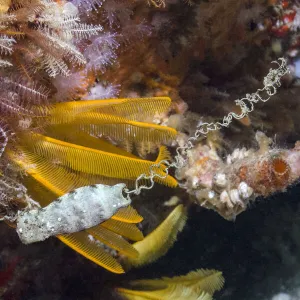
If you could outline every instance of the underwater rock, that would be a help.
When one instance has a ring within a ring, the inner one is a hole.
[[[97,225],[105,221],[114,215],[119,208],[129,205],[131,201],[123,196],[122,192],[126,184],[121,183],[113,186],[98,184],[89,186],[81,187],[60,197],[45,208],[36,209],[20,213],[17,219],[17,232],[21,240],[24,244],[28,244],[44,240],[52,236],[77,232]]]
[[[261,196],[266,197],[278,192],[285,191],[287,187],[296,182],[300,176],[300,143],[296,142],[294,149],[271,148],[272,140],[263,133],[258,131],[256,134],[256,140],[259,146],[259,149],[236,148],[232,153],[223,158],[219,156],[215,149],[201,143],[187,152],[188,162],[183,168],[176,171],[176,176],[178,180],[183,180],[181,185],[190,195],[194,196],[195,200],[200,206],[215,210],[223,217],[228,220],[235,220],[236,216],[247,209],[250,202]]]

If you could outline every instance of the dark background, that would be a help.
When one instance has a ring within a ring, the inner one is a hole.
[[[117,299],[113,288],[131,279],[152,278],[167,276],[183,275],[198,268],[205,268],[222,270],[226,281],[223,290],[216,295],[214,299],[235,300],[268,300],[276,293],[290,289],[293,279],[300,269],[300,239],[299,235],[300,221],[299,212],[300,184],[291,188],[285,193],[274,195],[266,199],[259,199],[245,212],[238,216],[235,222],[226,221],[214,212],[202,209],[193,205],[189,209],[189,217],[186,227],[178,236],[178,240],[168,254],[153,264],[141,269],[135,269],[123,275],[115,275],[108,272],[82,257],[56,239],[52,238],[42,243],[34,244],[29,246],[21,245],[14,230],[3,224],[0,228],[2,249],[1,254],[1,271],[2,288],[7,287],[2,299],[20,299],[25,300],[50,299],[54,300],[97,299]],[[17,258],[18,262],[13,274],[8,279],[8,283],[4,280],[11,261]]]

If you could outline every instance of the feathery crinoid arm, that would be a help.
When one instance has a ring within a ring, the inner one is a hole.
[[[1,118],[5,120],[13,127],[20,127],[19,125],[15,126],[14,124],[18,124],[18,121],[23,118],[23,119],[28,118],[28,120],[34,116],[36,116],[35,112],[32,109],[33,105],[37,105],[46,103],[48,94],[48,90],[38,85],[33,82],[27,83],[24,80],[16,78],[4,78],[0,78],[0,110]],[[38,113],[42,113],[41,111]]]
[[[75,101],[62,103],[58,103],[50,107],[49,113],[53,118],[57,122],[64,122],[68,112],[71,116],[76,116],[79,114],[91,111],[101,113],[118,116],[126,118],[137,121],[141,121],[154,115],[166,112],[170,106],[172,100],[168,97],[152,97],[148,98],[127,98],[107,99],[95,100],[91,101],[89,100]]]
[[[125,259],[126,263],[130,266],[138,267],[143,265],[148,264],[156,260],[165,254],[173,245],[176,240],[178,234],[183,228],[186,222],[186,211],[183,205],[178,205],[160,225],[153,231],[149,234],[142,240],[133,244],[134,248],[139,252],[139,256],[136,258],[129,257]]]
[[[119,251],[119,253],[124,255],[127,256],[134,257],[138,257],[139,255],[138,251],[127,241],[124,239],[119,235],[113,232],[102,226],[99,226],[99,225],[92,228],[87,229],[86,231],[90,234],[96,239],[115,250]]]
[[[92,236],[85,231],[82,231],[68,235],[58,236],[59,239],[71,248],[88,259],[110,271],[118,274],[125,273],[120,263],[112,256],[108,253],[99,245],[95,241]]]
[[[153,164],[170,157],[167,150],[162,147],[156,161],[152,162],[141,159],[107,141],[135,142],[153,143],[155,149],[158,145],[175,138],[177,131],[170,127],[136,121],[125,117],[145,119],[147,115],[153,118],[156,113],[165,113],[172,101],[167,97],[155,97],[151,98],[95,100],[91,101],[76,101],[56,104],[49,107],[37,107],[37,114],[40,109],[47,112],[47,118],[38,118],[38,122],[43,122],[47,124],[45,130],[49,137],[35,136],[36,142],[29,143],[30,150],[47,159],[56,159],[72,169],[78,171],[110,177],[134,180],[142,173],[149,174],[149,167]],[[154,179],[169,186],[175,187],[177,183],[173,177],[169,176],[164,179],[158,177]],[[164,166],[161,166],[159,172],[163,175]],[[101,135],[105,138],[97,138]],[[80,159],[83,164],[79,165]]]
[[[186,275],[173,277],[172,278],[164,277],[160,279],[140,280],[131,281],[129,284],[134,289],[117,288],[117,292],[126,298],[131,300],[152,299],[158,299],[163,300],[172,299],[209,300],[213,300],[212,296],[224,286],[224,279],[221,272],[214,270],[210,270],[198,269],[198,270],[190,272]]]
[[[106,152],[134,158],[139,158],[131,153],[124,150],[114,145],[106,140],[102,138],[98,138],[80,130],[74,132],[72,131],[66,130],[60,127],[51,126],[47,131],[49,137],[64,141],[68,141],[70,143],[91,148],[99,150]]]
[[[133,224],[129,223],[125,223],[117,220],[111,219],[109,219],[101,224],[102,226],[103,227],[108,229],[133,241],[139,241],[143,239],[144,237],[141,231],[137,229],[137,227]],[[139,222],[142,221],[141,219]]]
[[[130,206],[127,206],[129,207],[119,209],[117,213],[111,217],[113,218],[111,219],[122,222],[127,223],[133,224],[134,223],[138,223],[142,222],[143,218],[137,213],[137,211]]]
[[[37,134],[32,134],[28,136],[24,135],[22,138],[23,144],[26,150],[36,154],[41,159],[45,159],[51,162],[56,161],[58,165],[62,165],[75,171],[90,174],[123,179],[134,179],[143,173],[148,174],[150,166],[154,164],[155,162],[120,155],[78,145],[65,142],[45,136]],[[172,187],[177,186],[177,182],[172,176],[168,176],[165,178],[161,178],[157,177],[157,181]],[[169,158],[169,154],[165,147],[161,147],[160,152],[157,158],[156,162]],[[164,175],[164,166],[163,166],[156,170],[158,174]]]
[[[76,251],[90,260],[114,273],[123,273],[124,271],[120,263],[111,255],[104,250],[101,246],[102,244],[106,245],[124,255],[137,256],[137,252],[132,245],[122,238],[122,236],[135,240],[140,240],[143,236],[134,223],[142,222],[142,217],[132,207],[128,206],[121,209],[113,216],[113,220],[107,220],[105,225],[100,224],[88,230],[57,237],[62,241]],[[34,153],[29,153],[23,152],[21,157],[8,150],[7,154],[13,162],[26,171],[29,176],[25,176],[24,179],[30,193],[34,195],[35,200],[39,202],[42,206],[46,206],[58,197],[80,186],[91,184],[90,179],[75,173],[73,173],[62,167],[53,165],[53,164],[37,157]],[[96,241],[100,241],[100,244]]]
[[[4,152],[8,142],[8,137],[9,133],[8,133],[9,131],[5,123],[1,122],[0,123],[0,159]]]
[[[129,283],[136,288],[142,287],[150,289],[158,289],[163,288],[167,286],[183,285],[192,289],[197,293],[205,292],[213,295],[217,291],[218,291],[223,287],[224,283],[224,278],[221,272],[216,270],[208,269],[197,269],[199,270],[192,271],[187,274],[183,276],[177,276],[170,278],[166,277],[162,277],[161,279],[136,280]]]
[[[103,30],[102,26],[85,24],[81,22],[78,11],[72,3],[65,1],[59,1],[49,0],[45,1],[37,0],[32,1],[26,0],[2,0],[0,3],[0,19],[1,29],[0,42],[1,56],[4,56],[0,64],[9,66],[13,65],[21,70],[24,75],[29,78],[36,77],[35,73],[41,73],[42,70],[47,72],[50,77],[54,77],[58,75],[70,75],[70,64],[82,66],[86,63],[85,57],[74,45],[74,39],[79,40],[85,39],[98,34]],[[17,39],[20,35],[24,38],[21,40]],[[9,61],[6,57],[10,54]]]
[[[110,137],[120,141],[142,142],[163,143],[175,139],[177,132],[172,128],[166,126],[162,126],[151,123],[155,115],[164,113],[168,110],[171,100],[167,97],[154,97],[152,98],[136,98],[82,101],[76,101],[64,103],[59,103],[53,106],[48,109],[48,123],[55,127],[55,131],[64,132],[77,132],[79,129],[97,136],[98,135]]]
[[[155,290],[136,290],[121,288],[117,288],[117,292],[121,295],[126,299],[131,300],[143,300],[147,299],[158,300],[168,300],[170,299],[179,300],[183,299],[188,300],[211,300],[213,299],[211,295],[207,293],[203,292],[199,294],[196,293],[191,289],[182,285],[178,285],[174,286],[169,286],[163,289]]]
[[[71,120],[69,120],[67,124],[56,124],[57,130],[71,131],[75,132],[79,130],[79,129],[96,136],[102,136],[111,137],[119,141],[143,142],[164,143],[171,140],[174,140],[177,134],[176,130],[170,127],[157,125],[152,123],[148,123],[129,120],[125,118],[96,112],[87,112],[79,115]]]
[[[54,164],[39,157],[36,154],[27,152],[23,148],[22,156],[7,150],[7,154],[11,161],[16,164],[30,176],[24,176],[23,179],[28,190],[40,204],[42,206],[46,206],[58,197],[82,186],[100,183],[109,184],[114,184],[119,183],[120,180],[115,181],[114,179],[110,179],[99,176],[91,177],[79,172],[72,172],[68,169]],[[135,224],[140,222],[144,219],[130,205],[125,208],[120,208],[115,215],[112,216],[112,219],[121,223]],[[119,233],[114,230],[114,232]]]

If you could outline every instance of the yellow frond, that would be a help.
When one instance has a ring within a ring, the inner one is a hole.
[[[26,173],[36,180],[37,182],[56,196],[56,198],[61,196],[66,193],[69,187],[72,189],[73,183],[70,179],[67,171],[60,167],[57,168],[52,164],[46,161],[35,155],[29,155],[31,154],[23,151],[22,156],[16,155],[11,151],[7,151],[6,153],[14,163],[15,163],[24,170],[26,170]],[[44,202],[39,204],[44,205]],[[46,206],[50,203],[45,203]],[[36,201],[40,201],[37,198]]]
[[[149,117],[149,116],[153,116],[157,113],[162,113],[167,111],[171,103],[171,99],[168,97],[152,97],[148,98],[136,98],[114,99],[105,99],[89,101],[90,100],[82,101],[76,101],[61,103],[54,104],[50,109],[49,114],[58,118],[64,118],[71,115],[77,115],[86,112],[91,111],[119,116],[133,120],[142,120]]]
[[[71,248],[82,255],[88,259],[101,266],[114,273],[124,273],[123,269],[119,262],[109,254],[100,246],[96,243],[90,239],[88,233],[84,231],[79,232],[68,235],[62,235],[58,236],[59,239]]]
[[[86,112],[81,114],[67,117],[65,117],[61,120],[54,117],[51,117],[49,121],[51,125],[55,125],[56,128],[63,127],[67,130],[72,131],[80,129],[88,133],[95,135],[103,135],[112,137],[118,140],[126,140],[139,142],[148,141],[156,143],[161,143],[176,139],[177,131],[173,128],[154,124],[135,121],[118,116],[100,113],[98,112]]]
[[[99,150],[111,153],[134,158],[138,158],[138,157],[127,151],[121,148],[117,147],[103,139],[95,137],[83,131],[74,129],[72,130],[66,126],[51,126],[47,131],[50,137],[57,139],[74,144]]]
[[[144,237],[142,233],[137,227],[135,224],[126,223],[111,219],[110,219],[106,221],[102,223],[101,222],[101,227],[103,227],[120,235],[129,239],[130,240],[135,241],[139,241],[143,239]]]
[[[151,161],[127,157],[91,148],[80,146],[37,134],[27,137],[23,137],[24,144],[28,150],[39,155],[41,159],[47,159],[51,161],[58,161],[59,164],[79,172],[116,178],[129,179],[136,179],[141,173],[149,174],[149,169],[153,162]],[[168,176],[164,179],[156,177],[155,180],[166,185],[175,187],[177,184],[176,180],[170,176]],[[162,146],[157,160],[159,161],[166,158],[169,154],[165,147]],[[163,175],[163,165],[157,172]]]
[[[199,292],[200,290],[208,293],[212,295],[217,291],[221,290],[224,284],[224,278],[221,272],[216,270],[200,269],[199,270],[193,271],[184,276],[179,276],[171,278],[163,278],[162,280],[167,283],[175,285],[180,283],[182,285],[191,287],[194,291]]]
[[[224,284],[224,278],[221,271],[214,270],[201,269],[189,272],[187,275],[172,277],[173,278],[164,277],[160,279],[146,280],[136,280],[129,283],[135,287],[141,287],[149,289],[161,289],[167,286],[175,285],[180,285],[191,288],[194,292],[199,293],[203,291],[209,294],[213,295],[217,291],[221,290]]]
[[[186,222],[186,212],[183,205],[178,205],[161,224],[141,241],[134,243],[133,246],[139,253],[139,257],[135,259],[131,258],[126,259],[129,265],[137,267],[146,264],[150,263],[156,260],[160,257],[166,254],[166,253],[172,246],[176,240],[178,232],[182,230]]]
[[[114,249],[120,252],[120,253],[130,257],[135,257],[135,258],[139,256],[139,254],[135,248],[128,242],[120,236],[113,232],[101,226],[101,224],[94,227],[87,229],[86,231],[93,236],[93,237],[109,247]]]
[[[133,300],[150,299],[158,299],[162,300],[175,299],[179,300],[184,299],[197,300],[195,299],[207,300],[211,300],[214,292],[221,289],[224,283],[224,279],[221,272],[213,270],[208,270],[201,269],[190,272],[186,275],[173,277],[172,278],[164,277],[162,279],[138,280],[130,282],[130,284],[134,289],[117,288],[117,292],[127,299]]]
[[[187,287],[180,285],[175,286],[171,286],[164,289],[158,290],[152,290],[148,291],[142,290],[133,290],[121,288],[117,288],[117,292],[127,299],[130,300],[144,300],[148,299],[157,300],[170,300],[168,299],[177,300],[212,300],[212,296],[204,292],[196,293],[191,289]]]
[[[74,174],[69,170],[59,166],[56,166],[42,159],[38,160],[35,154],[27,154],[23,153],[22,159],[8,151],[8,154],[12,160],[24,169],[26,169],[29,176],[24,177],[29,192],[33,192],[35,196],[35,200],[39,202],[44,207],[60,196],[79,186],[86,185],[87,181],[91,184],[89,180],[79,175]],[[133,246],[113,232],[104,226],[101,230],[94,229],[90,229],[90,232],[83,232],[71,234],[67,236],[58,236],[59,239],[76,251],[101,266],[115,273],[122,273],[123,270],[117,261],[103,250],[100,246],[93,243],[87,238],[88,233],[95,238],[114,249],[118,250],[123,254],[131,256],[138,256],[138,252],[133,247]],[[131,221],[140,222],[142,219],[134,209],[129,207],[121,210],[116,218],[127,218],[126,222]],[[127,224],[121,225],[121,221],[110,220],[120,223],[114,227],[117,232],[118,228],[123,228],[124,236],[138,236],[138,229],[135,230],[129,226],[134,224]]]
[[[58,198],[57,194],[54,193],[43,185],[38,182],[34,177],[30,176],[24,176],[22,179],[22,184],[26,187],[28,195],[33,199],[38,202],[41,206],[41,207],[45,207]]]
[[[71,191],[79,187],[100,183],[105,184],[117,184],[120,180],[103,176],[86,174],[79,172],[75,172],[62,166],[55,164],[44,159],[38,155],[24,150],[22,153],[22,157],[14,155],[11,151],[7,153],[12,161],[19,165],[30,176],[36,180],[32,182],[27,177],[23,178],[23,182],[27,182],[26,186],[29,191],[33,191],[35,195],[35,200],[39,202],[43,206],[47,205],[51,202],[45,201],[44,192],[42,195],[38,195],[39,186],[43,186],[48,191],[55,195],[55,197],[51,199],[54,200],[58,197]],[[126,179],[124,183],[128,183]]]
[[[112,216],[112,219],[115,220],[127,223],[140,223],[143,219],[143,217],[139,215],[137,211],[133,208],[130,206],[126,206],[128,207],[121,208],[118,210],[116,214]]]

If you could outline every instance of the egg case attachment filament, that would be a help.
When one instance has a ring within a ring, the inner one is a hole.
[[[233,119],[242,119],[254,110],[254,104],[260,101],[267,102],[271,97],[277,93],[277,88],[281,86],[280,79],[285,75],[290,72],[289,68],[287,66],[287,62],[285,58],[279,58],[278,61],[271,62],[278,65],[277,69],[270,68],[269,73],[265,76],[263,81],[264,87],[251,94],[248,94],[243,98],[235,100],[236,105],[240,107],[242,113],[238,114],[231,112],[224,116],[222,122],[199,123],[195,132],[194,136],[189,137],[185,145],[181,146],[176,149],[176,155],[173,162],[167,160],[163,160],[156,164],[151,165],[148,175],[144,173],[137,178],[135,182],[135,187],[132,191],[125,187],[123,191],[128,195],[133,194],[139,195],[143,189],[148,190],[152,189],[155,183],[153,178],[158,177],[162,179],[166,178],[169,174],[169,168],[181,169],[186,163],[186,155],[188,150],[194,148],[194,144],[201,135],[207,135],[209,132],[218,130],[224,127],[228,127],[231,123]],[[151,184],[147,185],[140,183],[145,180],[149,180]],[[163,174],[159,174],[155,171],[157,168],[162,169]]]

